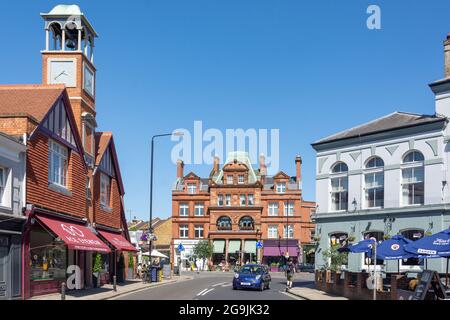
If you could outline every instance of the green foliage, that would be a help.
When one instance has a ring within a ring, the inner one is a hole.
[[[322,254],[324,258],[327,262],[327,268],[331,269],[333,271],[339,271],[342,265],[346,265],[348,262],[348,253],[343,252],[339,252],[340,244],[335,244],[337,245],[332,245],[331,248],[324,250]]]
[[[198,242],[193,249],[193,252],[198,258],[203,259],[208,259],[212,256],[214,248],[212,243],[206,240],[204,240],[199,242]]]
[[[102,258],[100,253],[96,253],[94,262],[93,271],[94,273],[98,273],[101,272],[102,266]]]
[[[128,255],[129,259],[128,260],[128,266],[129,268],[133,268],[134,266],[134,259],[132,254],[130,252]]]

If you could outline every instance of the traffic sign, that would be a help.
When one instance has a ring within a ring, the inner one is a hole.
[[[256,246],[258,249],[262,249],[263,247],[263,243],[260,241],[259,240],[256,244]]]
[[[180,252],[185,250],[183,245],[181,243],[178,245],[178,249]]]

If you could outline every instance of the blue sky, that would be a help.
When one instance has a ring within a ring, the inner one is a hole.
[[[309,143],[322,137],[398,110],[429,114],[434,112],[433,96],[426,84],[443,77],[443,40],[450,31],[450,1],[300,1],[244,1],[240,0],[202,1],[76,1],[100,35],[96,42],[98,130],[114,131],[126,192],[127,216],[146,218],[148,214],[150,137],[154,134],[170,132],[177,128],[193,129],[194,120],[202,120],[204,128],[233,129],[239,128],[280,129],[280,169],[295,176],[294,158],[297,153],[303,156],[304,199],[315,200],[315,154]],[[45,33],[39,13],[48,11],[62,1],[0,1],[0,27],[2,38],[0,54],[0,83],[41,83],[40,51],[44,48]],[[164,217],[171,215],[171,187],[177,171],[169,156],[174,143],[167,139],[158,140],[155,163],[154,215]],[[382,14],[382,30],[366,29],[366,9],[371,4],[380,5]],[[211,169],[209,165],[186,166],[185,172],[194,171],[205,177]]]

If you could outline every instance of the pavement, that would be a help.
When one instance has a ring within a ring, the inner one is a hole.
[[[344,297],[338,296],[334,296],[322,291],[316,289],[305,287],[294,287],[290,289],[288,289],[288,293],[299,297],[306,300],[348,300],[350,299]]]
[[[125,284],[118,284],[116,287],[118,291],[113,291],[113,284],[106,284],[99,288],[85,289],[87,290],[68,291],[66,294],[66,300],[105,300],[114,298],[122,295],[152,288],[153,289],[157,287],[162,287],[176,283],[192,280],[192,277],[187,275],[182,275],[180,276],[174,276],[169,280],[164,280],[160,282],[147,283],[143,283],[142,280],[127,280]],[[55,293],[53,294],[44,295],[31,298],[30,300],[61,300],[61,293]]]

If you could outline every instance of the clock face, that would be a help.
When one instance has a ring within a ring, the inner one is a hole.
[[[50,61],[49,84],[64,84],[68,87],[75,87],[76,85],[75,62],[70,60],[66,61]]]
[[[94,74],[92,70],[90,69],[85,65],[84,70],[84,77],[83,86],[84,90],[88,92],[93,98],[94,94]]]

